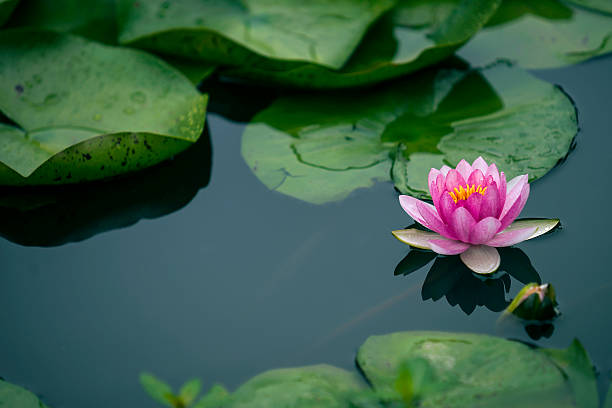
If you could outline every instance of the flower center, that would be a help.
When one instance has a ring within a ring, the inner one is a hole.
[[[486,191],[487,187],[483,187],[480,185],[477,186],[473,185],[472,186],[466,185],[465,188],[463,186],[459,186],[459,188],[454,188],[454,191],[450,191],[448,192],[451,197],[454,201],[455,205],[459,200],[467,200],[473,193],[478,193],[484,196]]]

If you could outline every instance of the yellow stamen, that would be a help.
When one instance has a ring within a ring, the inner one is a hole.
[[[466,185],[465,188],[460,185],[459,188],[454,188],[454,191],[449,191],[448,193],[453,200],[455,204],[460,200],[467,200],[473,193],[478,193],[484,196],[487,189],[487,187],[483,187],[480,185],[477,186],[473,185],[472,186]]]

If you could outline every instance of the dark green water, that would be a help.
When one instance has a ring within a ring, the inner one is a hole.
[[[23,243],[57,243],[66,241],[67,225],[88,222],[78,238],[88,237],[96,231],[119,227],[78,242],[45,248],[23,246],[4,239],[0,241],[0,376],[14,383],[28,387],[54,408],[144,407],[153,405],[138,384],[138,373],[148,370],[176,385],[191,377],[201,377],[207,385],[219,381],[232,389],[259,372],[272,368],[324,362],[351,369],[357,347],[370,335],[403,330],[436,330],[486,333],[533,342],[520,326],[497,326],[499,314],[479,306],[469,315],[443,298],[435,302],[420,297],[428,266],[406,277],[394,277],[394,268],[407,252],[407,247],[392,238],[390,231],[410,224],[390,183],[355,192],[344,202],[315,206],[270,191],[256,179],[239,155],[242,126],[214,113],[207,117],[212,147],[212,166],[208,186],[208,168],[206,143],[201,143],[191,157],[183,158],[135,180],[107,186],[99,193],[73,199],[27,223],[10,213],[1,215],[4,233]],[[581,129],[576,148],[566,161],[534,184],[522,217],[560,217],[564,227],[558,233],[518,245],[528,256],[544,282],[554,283],[563,315],[556,321],[553,336],[534,342],[543,346],[566,347],[575,336],[584,344],[600,374],[601,392],[612,367],[612,322],[610,318],[612,281],[609,264],[612,154],[609,96],[612,92],[612,58],[607,57],[568,68],[534,72],[539,78],[561,85],[577,104]],[[103,201],[114,194],[131,204],[120,210]],[[514,279],[507,301],[523,286]],[[88,218],[92,205],[83,201],[98,202],[96,217]],[[178,185],[171,181],[176,173],[188,180]]]

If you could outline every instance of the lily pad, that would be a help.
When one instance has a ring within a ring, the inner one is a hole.
[[[476,66],[484,66],[499,59],[507,59],[529,69],[553,68],[577,63],[612,51],[612,16],[565,4],[557,0],[504,0],[496,14],[480,32],[474,36],[470,42],[458,52],[459,56]]]
[[[472,161],[479,156],[496,163],[509,179],[517,175],[528,173],[531,181],[541,177],[567,155],[577,130],[576,112],[570,100],[560,89],[533,77],[523,70],[504,64],[499,64],[480,70],[449,68],[432,69],[369,91],[345,91],[341,93],[305,94],[280,98],[253,118],[243,134],[242,155],[256,176],[269,188],[312,203],[322,203],[345,198],[354,189],[371,186],[376,180],[389,180],[389,170],[393,164],[392,176],[400,192],[428,198],[427,175],[430,168],[448,164],[454,166],[463,158]]]
[[[209,183],[211,171],[211,149],[209,137],[205,132],[196,143],[170,160],[144,170],[116,179],[100,181],[78,185],[27,188],[17,187],[0,189],[0,236],[18,244],[28,246],[56,246],[84,240],[101,233],[134,225],[142,219],[153,219],[175,212],[189,203],[201,189]]]
[[[404,361],[416,358],[423,358],[431,365],[437,379],[437,386],[423,389],[420,395],[419,407],[539,407],[546,400],[547,406],[564,407],[575,407],[574,400],[564,374],[546,355],[521,343],[485,335],[437,332],[400,332],[387,335],[369,337],[358,351],[357,362],[367,378],[384,399],[395,400],[401,398],[394,386],[401,365]]]
[[[502,0],[425,0],[413,1],[403,0],[390,14],[384,17],[371,29],[348,61],[339,71],[314,64],[291,65],[284,69],[251,66],[230,68],[222,72],[228,76],[278,84],[312,88],[337,88],[375,83],[387,79],[403,75],[435,63],[449,56],[479,30],[493,14]]]
[[[48,408],[34,394],[22,388],[5,381],[0,380],[0,408]]]
[[[328,365],[316,365],[304,367],[279,369],[267,371],[254,377],[238,388],[231,396],[228,403],[224,401],[224,407],[233,408],[350,408],[350,397],[362,390],[363,382],[353,373]]]
[[[352,54],[370,25],[395,4],[396,0],[336,0],[332,2],[321,0],[308,1],[294,0],[279,2],[260,0],[237,1],[233,0],[188,0],[171,2],[163,0],[142,1],[136,0],[120,0],[118,4],[119,34],[120,43],[170,54],[193,58],[199,58],[221,64],[236,65],[275,65],[273,60],[281,62],[281,66],[288,61],[306,61],[333,68],[340,68]]]
[[[198,140],[203,128],[207,98],[197,92],[187,78],[158,58],[138,51],[102,45],[75,36],[45,31],[16,29],[0,32],[0,109],[12,122],[0,125],[2,140],[0,147],[0,184],[8,185],[73,183],[99,179],[141,169],[163,161],[184,150]]]

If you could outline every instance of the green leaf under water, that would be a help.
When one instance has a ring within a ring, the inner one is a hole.
[[[2,380],[0,380],[0,408],[49,408],[43,403],[32,393],[23,388],[17,386]]]
[[[350,408],[350,397],[362,390],[363,382],[354,374],[342,369],[322,364],[312,366],[278,369],[268,371],[254,377],[239,387],[223,405],[226,408]]]
[[[0,26],[4,25],[7,21],[18,4],[20,0],[0,0]]]
[[[493,14],[502,0],[426,0],[413,1],[403,0],[390,14],[384,17],[368,32],[359,46],[348,61],[339,71],[314,64],[289,65],[286,69],[246,66],[227,69],[223,74],[257,81],[310,88],[338,88],[359,85],[370,84],[409,73],[442,60],[450,55],[481,28]]]
[[[258,0],[237,1],[233,0],[186,0],[179,2],[170,2],[163,0],[142,1],[136,0],[120,0],[118,4],[119,34],[120,43],[185,57],[202,59],[220,64],[239,65],[274,65],[274,61],[305,61],[340,69],[360,42],[368,27],[395,4],[395,0],[318,0],[310,1],[292,0],[281,2]]]
[[[553,68],[573,64],[612,51],[612,16],[606,15],[565,4],[557,0],[504,0],[496,14],[482,30],[464,47],[458,52],[459,56],[465,59],[475,66],[484,66],[501,58],[516,62],[521,66],[530,69]]]
[[[523,70],[502,63],[487,68],[475,70],[454,67],[431,69],[372,90],[351,91],[283,97],[255,116],[243,134],[242,155],[254,174],[269,188],[300,199],[317,204],[342,199],[355,189],[370,186],[376,181],[389,179],[389,168],[396,187],[402,192],[428,198],[427,176],[430,168],[448,164],[454,166],[462,159],[471,161],[480,156],[496,164],[510,178],[527,172],[531,181],[541,177],[567,155],[577,130],[575,109],[568,97],[555,86],[537,79]]]
[[[396,400],[401,397],[394,386],[402,363],[409,359],[422,358],[430,364],[436,379],[435,384],[421,390],[419,407],[446,407],[450,408],[485,407],[540,407],[544,406],[565,407],[575,407],[572,394],[562,371],[544,354],[521,343],[485,335],[436,332],[400,332],[387,335],[369,337],[358,351],[357,362],[372,386],[387,400]]]
[[[166,383],[153,375],[149,373],[142,373],[140,376],[140,382],[143,388],[151,398],[163,405],[170,407],[174,407],[174,402],[176,398],[171,387]]]
[[[1,143],[0,148],[0,184],[8,185],[72,183],[104,178],[144,168],[168,159],[197,141],[203,128],[207,98],[197,92],[183,75],[159,59],[139,51],[102,45],[75,36],[44,31],[16,29],[0,32],[0,110],[15,123],[0,124]]]

